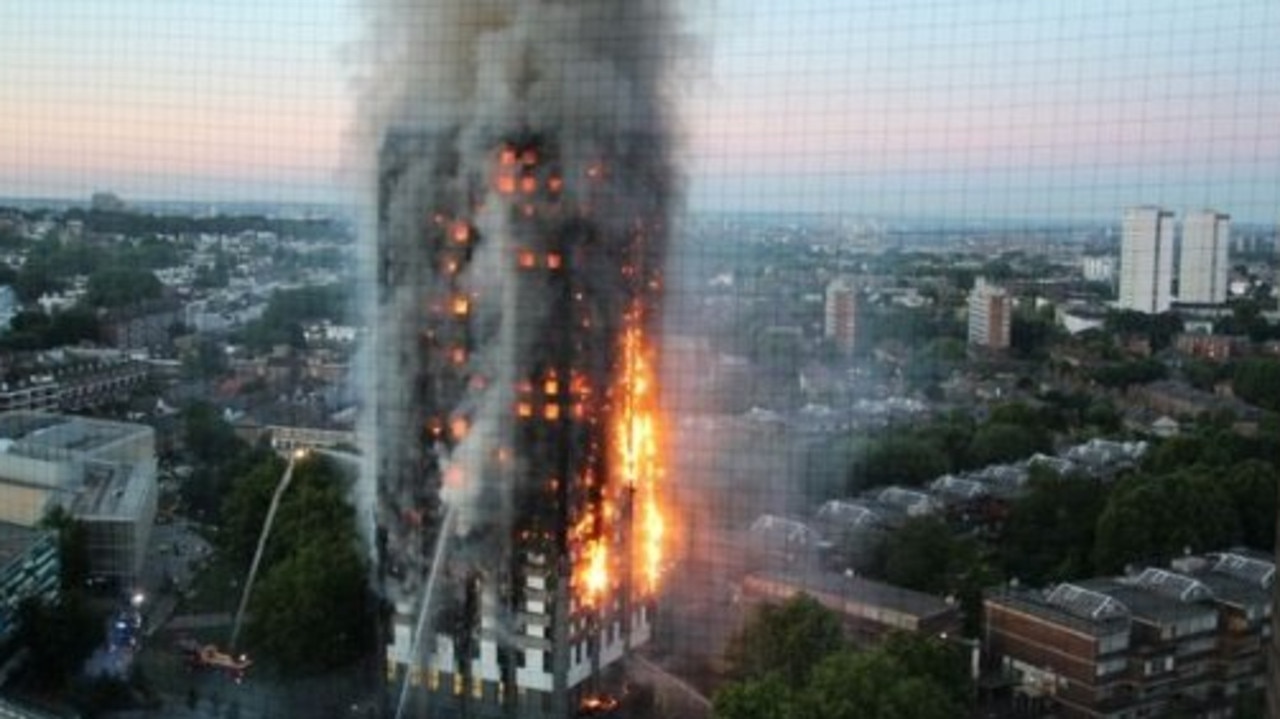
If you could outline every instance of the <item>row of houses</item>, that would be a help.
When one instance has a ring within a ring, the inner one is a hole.
[[[989,591],[984,600],[984,652],[1014,680],[1018,694],[1050,705],[1065,719],[1128,719],[1164,715],[1176,708],[1193,717],[1231,717],[1236,697],[1265,687],[1267,647],[1272,635],[1272,595],[1275,579],[1275,558],[1245,550],[1234,550],[1179,558],[1169,568],[1149,567],[1118,577],[1100,577],[1038,589],[1007,587]]]
[[[24,410],[35,411],[76,412],[127,401],[136,390],[144,386],[152,375],[152,365],[125,356],[99,353],[83,354],[60,352],[57,357],[49,356],[38,357],[20,368],[11,368],[5,381],[0,382],[0,412]]]
[[[861,535],[895,530],[910,518],[946,513],[971,523],[982,523],[999,514],[998,508],[1022,495],[1035,467],[1042,467],[1064,476],[1080,473],[1094,477],[1108,477],[1136,466],[1148,449],[1147,442],[1094,439],[1066,449],[1055,456],[1037,454],[1023,461],[994,465],[970,472],[944,475],[922,488],[892,486],[874,489],[855,497],[829,500],[821,505],[810,519],[803,520],[766,514],[756,519],[750,527],[750,534],[763,549],[786,553],[809,550],[826,551],[838,546],[845,551],[854,551]],[[852,563],[857,565],[857,557],[851,557]]]

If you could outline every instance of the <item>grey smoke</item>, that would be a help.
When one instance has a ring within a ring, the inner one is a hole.
[[[367,389],[375,404],[361,422],[367,453],[366,481],[379,476],[376,513],[397,572],[383,587],[388,598],[399,603],[416,599],[427,574],[443,502],[454,509],[458,556],[476,566],[504,566],[520,487],[509,480],[521,470],[498,459],[512,432],[513,387],[525,369],[518,360],[531,348],[520,345],[515,327],[544,323],[548,298],[516,282],[511,257],[521,232],[507,203],[494,195],[489,180],[496,144],[517,135],[553,138],[565,185],[563,196],[586,206],[602,238],[628,238],[642,222],[648,235],[642,257],[629,257],[644,268],[641,277],[658,276],[676,191],[672,158],[670,65],[683,54],[672,0],[370,0],[369,63],[361,83],[362,129],[367,155],[399,169],[389,191],[378,187],[380,232],[395,238],[417,238],[435,215],[468,220],[482,239],[454,282],[476,300],[470,322],[477,339],[465,371],[486,381],[460,394],[452,411],[469,419],[469,431],[460,442],[423,443],[415,383],[427,374],[417,342],[431,304],[447,302],[452,291],[424,243],[398,242],[392,267],[381,267],[375,221],[366,222],[367,267],[375,338],[363,363]],[[583,285],[595,299],[599,321],[615,328],[630,294],[616,289],[621,251],[601,252]],[[588,183],[585,169],[604,159],[606,180]],[[387,271],[402,279],[383,288],[374,277]],[[386,140],[397,135],[416,139],[397,145]],[[462,484],[446,484],[445,476],[463,476]],[[486,588],[485,602],[496,601]]]

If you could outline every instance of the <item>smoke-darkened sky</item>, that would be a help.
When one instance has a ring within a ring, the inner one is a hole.
[[[1280,212],[1280,47],[1280,3],[1270,0],[1049,0],[1026,2],[1002,0],[773,0],[769,2],[690,0],[691,32],[702,40],[678,96],[686,131],[686,165],[693,208],[823,210],[886,215],[1055,216],[1113,217],[1126,204],[1155,201],[1175,208],[1214,205],[1242,219],[1274,220]],[[352,88],[368,49],[360,46],[362,19],[357,0],[229,0],[178,4],[167,0],[5,0],[0,5],[0,195],[80,196],[105,188],[132,197],[202,199],[337,199],[357,94]]]

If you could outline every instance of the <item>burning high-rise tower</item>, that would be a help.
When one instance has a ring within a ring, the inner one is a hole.
[[[369,444],[378,479],[378,577],[395,611],[388,634],[387,665],[397,715],[567,717],[599,699],[602,675],[630,649],[648,640],[665,528],[659,504],[662,477],[653,352],[672,181],[660,80],[665,57],[655,41],[669,33],[666,3],[641,0],[440,0],[395,27],[404,49],[379,156],[376,323],[373,370],[376,399]]]

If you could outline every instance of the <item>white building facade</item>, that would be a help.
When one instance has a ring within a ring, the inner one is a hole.
[[[1228,251],[1230,244],[1230,215],[1212,210],[1204,210],[1185,215],[1182,225],[1182,241],[1179,268],[1179,287],[1178,298],[1180,302],[1200,304],[1223,304],[1227,299],[1229,275]]]
[[[1124,213],[1122,229],[1119,308],[1151,314],[1165,312],[1170,308],[1172,301],[1173,262],[1174,248],[1174,213],[1155,206],[1129,207]]]
[[[1116,257],[1109,255],[1087,255],[1081,258],[1081,269],[1084,280],[1091,282],[1097,282],[1110,284],[1115,281],[1116,273]]]

